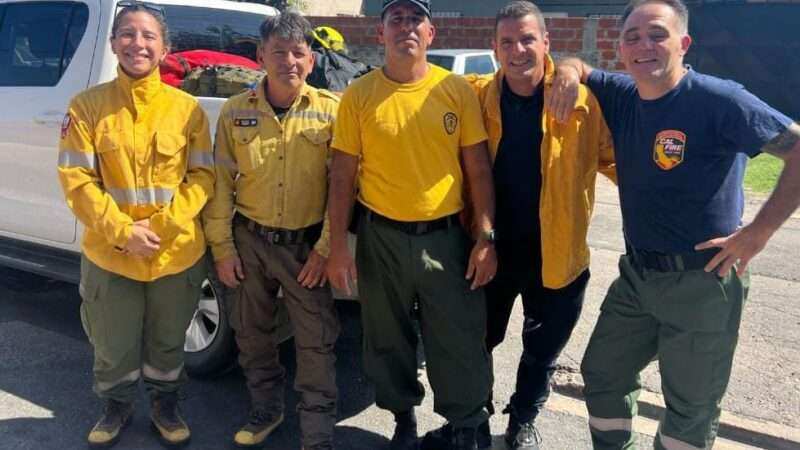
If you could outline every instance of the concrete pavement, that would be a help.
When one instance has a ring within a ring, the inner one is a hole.
[[[800,337],[800,315],[796,302],[800,286],[800,275],[796,269],[800,247],[800,218],[796,214],[773,238],[766,249],[751,263],[751,290],[740,332],[740,339],[728,392],[723,401],[724,416],[720,434],[772,448],[800,448]],[[591,278],[582,317],[571,340],[560,359],[560,369],[556,376],[556,391],[579,398],[582,385],[579,372],[580,361],[599,312],[599,306],[609,285],[617,275],[617,261],[624,248],[618,198],[615,187],[605,179],[600,179],[598,187],[595,213],[588,239],[592,248]],[[653,363],[641,374],[645,392],[643,410],[652,412],[656,418],[663,408],[657,363]],[[758,195],[748,195],[745,223],[753,218],[766,197]],[[520,346],[518,331],[511,331],[509,345]]]

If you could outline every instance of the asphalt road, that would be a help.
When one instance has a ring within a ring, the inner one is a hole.
[[[75,286],[38,280],[27,285],[42,292],[14,292],[0,285],[0,449],[68,450],[85,448],[85,435],[98,417],[100,404],[91,391],[91,349],[81,328],[78,312],[80,300]],[[800,315],[797,311],[798,276],[795,269],[800,248],[800,220],[792,219],[753,265],[752,288],[731,383],[722,407],[740,416],[800,429]],[[337,376],[341,394],[337,438],[339,450],[376,450],[386,448],[394,426],[391,416],[373,405],[373,392],[361,369],[360,330],[357,304],[339,302],[344,331],[337,345]],[[622,248],[618,211],[613,190],[602,184],[589,240],[593,248],[592,274],[583,317],[560,361],[559,378],[577,378],[577,368],[605,290],[616,275],[616,261]],[[215,450],[230,448],[230,438],[246,416],[247,402],[243,379],[237,370],[213,380],[190,380],[181,406],[195,434],[191,448]],[[579,401],[555,396],[537,423],[544,440],[543,449],[574,449],[591,448],[584,411]],[[512,390],[521,346],[519,337],[521,312],[517,306],[507,339],[495,352],[496,409],[501,410]],[[145,397],[142,393],[135,420],[116,449],[161,449],[149,429]],[[299,449],[297,415],[292,411],[297,398],[289,386],[287,390],[287,419],[266,449]],[[430,392],[418,413],[422,432],[443,423],[433,412]],[[644,372],[645,389],[658,393],[660,388],[655,364]],[[502,434],[506,418],[500,414],[491,421],[494,435]],[[291,344],[286,346],[282,356],[293,376]],[[640,448],[651,447],[652,437],[640,435]]]

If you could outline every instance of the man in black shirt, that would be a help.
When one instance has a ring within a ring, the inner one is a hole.
[[[579,316],[589,275],[589,254],[586,237],[594,199],[594,185],[598,170],[614,180],[613,151],[609,132],[596,99],[584,88],[575,108],[559,120],[542,107],[551,87],[554,65],[548,54],[549,43],[541,11],[528,1],[513,1],[498,11],[493,46],[502,70],[491,76],[467,76],[480,96],[494,164],[493,171],[496,194],[497,274],[486,290],[488,311],[487,346],[490,352],[503,341],[514,301],[521,294],[524,308],[523,351],[518,370],[516,389],[504,411],[510,414],[505,440],[511,449],[536,449],[540,439],[533,422],[549,396],[549,383],[559,354],[566,344]],[[478,430],[478,447],[491,447],[490,423],[486,422]]]

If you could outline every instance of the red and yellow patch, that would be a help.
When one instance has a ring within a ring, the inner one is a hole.
[[[71,115],[68,112],[64,117],[64,118],[61,125],[61,139],[65,139],[67,137],[72,121]]]
[[[654,142],[653,159],[656,164],[663,170],[671,170],[683,162],[686,146],[687,139],[685,134],[676,130],[664,130],[657,134]]]

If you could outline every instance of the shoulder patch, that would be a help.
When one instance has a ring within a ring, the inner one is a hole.
[[[72,118],[70,113],[66,113],[64,117],[61,126],[61,134],[60,132],[61,139],[65,139],[68,135],[72,124]]]

